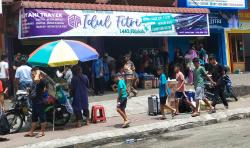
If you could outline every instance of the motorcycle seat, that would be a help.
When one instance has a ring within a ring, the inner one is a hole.
[[[16,95],[28,95],[28,92],[24,90],[18,90],[16,93]]]

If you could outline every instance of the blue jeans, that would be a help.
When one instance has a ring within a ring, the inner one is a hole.
[[[21,81],[18,86],[18,90],[27,90],[28,86],[29,87],[31,88],[32,84],[32,81]]]

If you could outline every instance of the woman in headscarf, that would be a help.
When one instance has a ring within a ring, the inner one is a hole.
[[[89,108],[88,95],[88,91],[89,81],[87,77],[87,76],[82,73],[82,68],[78,65],[77,65],[73,67],[73,77],[71,81],[71,90],[73,98],[72,106],[76,117],[76,127],[80,127],[82,126],[81,122],[82,118],[82,111],[83,113],[83,114],[86,118],[86,123],[88,126],[89,122]]]
[[[193,63],[193,59],[198,57],[197,53],[196,52],[195,46],[193,43],[190,47],[190,48],[187,53],[186,52],[185,58],[187,62],[188,76],[188,82],[189,84],[193,84],[193,71],[195,68]]]

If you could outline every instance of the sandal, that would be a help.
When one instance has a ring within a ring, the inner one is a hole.
[[[122,126],[122,128],[126,128],[129,127],[130,123],[130,121],[125,122]]]
[[[28,133],[23,136],[25,137],[35,137],[36,135],[37,134],[32,134]]]
[[[82,124],[76,124],[75,127],[78,128],[82,127]]]
[[[172,113],[172,117],[176,116],[177,114],[178,116],[177,111],[175,108],[174,111]]]
[[[5,138],[1,138],[0,136],[0,142],[10,141],[8,140],[10,139]]]
[[[128,128],[130,126],[128,124],[124,124],[123,123],[122,128]]]
[[[76,128],[78,128],[82,127],[82,123],[78,121],[75,125]]]
[[[191,115],[192,117],[196,117],[200,115],[198,112],[196,112]]]
[[[129,120],[124,123],[129,125],[131,122]]]
[[[46,135],[44,134],[40,133],[36,135],[36,138],[40,138]]]

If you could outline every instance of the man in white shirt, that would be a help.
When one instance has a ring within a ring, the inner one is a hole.
[[[71,82],[71,80],[73,76],[73,74],[70,66],[66,66],[65,65],[64,70],[62,73],[59,71],[56,72],[56,73],[59,78],[63,77],[67,82],[70,86]]]
[[[4,55],[1,56],[0,69],[0,79],[2,83],[2,89],[0,93],[0,110],[2,107],[4,111],[4,97],[5,95],[3,94],[7,94],[8,88],[8,80],[9,76],[8,69],[8,63],[5,61],[7,61],[7,57]]]
[[[9,70],[9,65],[7,61],[7,56],[3,55],[1,56],[0,69],[0,79],[2,82],[4,92],[2,93],[6,94],[8,90],[8,85],[9,73],[8,68]]]
[[[26,64],[26,57],[21,57],[21,66],[17,68],[15,76],[17,86],[18,90],[25,90],[29,87],[31,87],[32,83],[32,79],[31,70],[32,68],[27,65]]]

